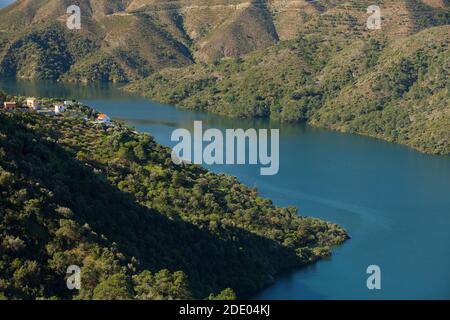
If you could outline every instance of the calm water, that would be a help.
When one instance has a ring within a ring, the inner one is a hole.
[[[186,111],[122,93],[107,85],[85,87],[49,83],[12,82],[0,84],[0,88],[15,94],[46,96],[72,97],[108,114],[115,119],[124,121],[141,131],[150,132],[160,144],[171,145],[170,136],[173,130],[180,127],[191,128],[194,120],[203,120],[205,127],[230,128],[269,127],[280,127],[280,173],[271,177],[261,177],[257,166],[215,166],[212,170],[225,172],[236,176],[249,186],[257,186],[263,196],[270,197],[279,206],[295,205],[300,209],[301,214],[326,219],[340,224],[349,230],[353,239],[335,250],[332,258],[309,267],[280,276],[276,283],[251,298],[260,299],[412,299],[450,298],[450,157],[424,155],[404,147],[368,138],[342,134],[300,125],[282,125],[261,121],[251,121],[232,119],[196,112]],[[369,291],[366,287],[366,267],[374,264],[380,266],[382,271],[382,291]]]

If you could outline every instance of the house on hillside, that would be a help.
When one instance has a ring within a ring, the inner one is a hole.
[[[4,102],[4,108],[7,110],[12,110],[16,109],[17,105],[16,106],[16,102],[10,101],[12,102]]]
[[[31,110],[38,110],[39,108],[39,103],[38,99],[37,99],[33,97],[29,97],[31,98],[27,98],[26,103],[27,107]]]
[[[111,119],[105,114],[102,113],[98,115],[95,122],[98,123],[109,124],[111,123]]]

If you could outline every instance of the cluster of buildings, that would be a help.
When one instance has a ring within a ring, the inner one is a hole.
[[[21,109],[26,108],[33,111],[37,111],[41,109],[41,107],[40,103],[38,99],[33,97],[32,97],[25,99],[25,104],[21,105],[15,101],[3,102],[4,109],[8,110]],[[71,105],[73,103],[70,101],[64,101],[64,103],[54,103],[53,105],[55,114],[59,114],[65,111],[67,106]]]
[[[36,111],[44,109],[49,113],[57,115],[65,112],[67,107],[71,106],[75,102],[71,101],[57,102],[52,105],[53,109],[46,108],[42,108],[38,99],[33,97],[31,97],[26,99],[24,104],[17,103],[16,101],[3,102],[4,109],[9,110],[22,109],[27,109],[32,111]],[[97,117],[93,123],[98,124],[113,125],[111,120],[105,113],[100,113]]]
[[[30,109],[31,110],[38,110],[39,108],[39,101],[35,98],[28,98],[26,101],[26,107]],[[4,102],[3,104],[5,109],[8,110],[13,110],[15,109],[24,107],[25,106],[20,106],[17,102],[13,101],[8,101],[10,102]]]

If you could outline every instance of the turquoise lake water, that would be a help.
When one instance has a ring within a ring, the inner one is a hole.
[[[348,230],[352,238],[342,246],[334,249],[332,257],[314,265],[279,276],[274,284],[250,298],[257,299],[450,299],[450,157],[428,155],[419,153],[406,147],[369,138],[338,133],[302,125],[291,125],[272,123],[268,121],[231,119],[203,113],[188,111],[157,103],[121,92],[108,85],[83,86],[58,84],[45,82],[0,82],[0,88],[10,93],[32,96],[74,98],[107,114],[114,119],[123,121],[141,131],[151,133],[159,143],[171,146],[170,135],[175,128],[192,128],[194,120],[202,120],[205,127],[226,128],[280,128],[280,170],[277,176],[259,176],[259,166],[214,166],[209,169],[236,176],[247,185],[257,187],[262,195],[273,199],[277,206],[295,205],[302,215],[318,217],[340,224]],[[381,290],[369,291],[366,286],[366,270],[369,265],[381,266]]]

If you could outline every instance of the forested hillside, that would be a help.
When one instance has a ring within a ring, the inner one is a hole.
[[[127,85],[126,90],[143,94],[153,99],[183,107],[208,111],[230,116],[245,117],[267,117],[281,121],[303,122],[346,132],[362,134],[408,145],[421,151],[438,154],[450,154],[450,61],[449,57],[450,25],[430,28],[393,42],[383,35],[372,37],[366,40],[359,40],[342,35],[327,39],[320,35],[305,35],[295,40],[285,41],[276,46],[257,51],[241,58],[224,60],[210,64],[198,64],[182,69],[165,69],[143,80]]]
[[[103,81],[122,82],[142,78],[162,68],[187,65],[192,62],[191,54],[186,46],[186,41],[164,29],[165,22],[160,19],[155,19],[145,14],[129,14],[123,11],[122,1],[115,0],[101,1],[82,0],[77,2],[81,9],[81,30],[69,30],[65,24],[69,16],[66,12],[68,7],[74,4],[73,1],[50,0],[27,0],[18,2],[0,11],[0,76],[30,79],[63,79],[67,81]]]
[[[169,150],[155,143],[151,136],[137,133],[116,122],[113,128],[93,124],[91,120],[97,114],[91,108],[76,105],[64,115],[49,116],[18,111],[10,112],[0,111],[0,297],[10,299],[140,299],[233,298],[258,289],[270,282],[277,273],[313,262],[330,254],[332,245],[341,244],[348,236],[338,225],[300,216],[295,208],[276,208],[270,200],[259,197],[257,191],[240,184],[234,177],[214,174],[194,165],[177,166],[172,163]],[[69,265],[81,266],[81,291],[66,289],[66,270]]]

